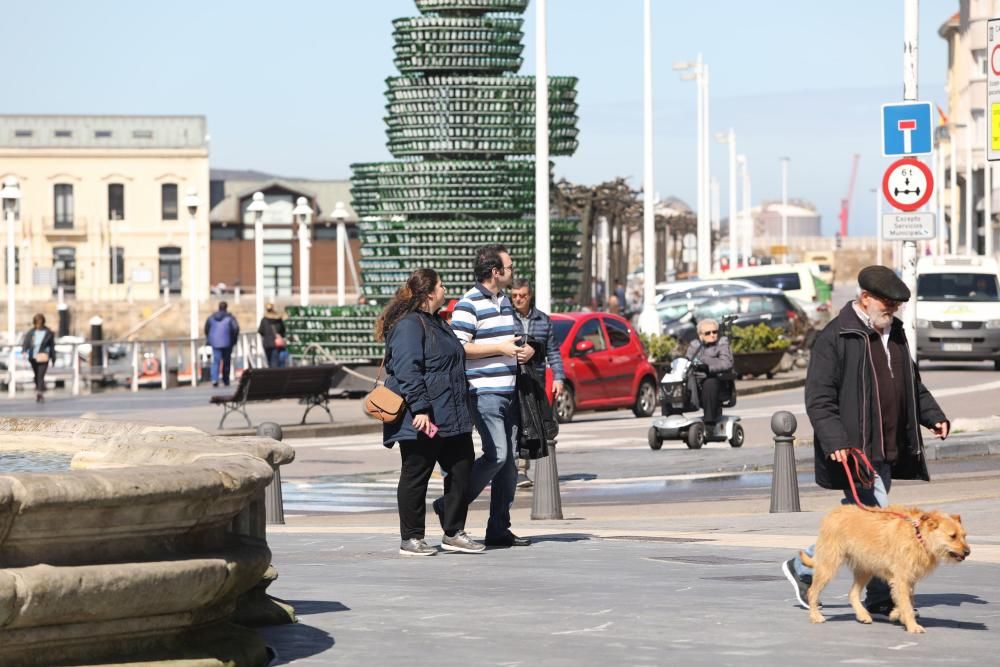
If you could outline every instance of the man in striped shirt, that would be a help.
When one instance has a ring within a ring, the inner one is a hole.
[[[452,317],[452,328],[466,349],[466,373],[474,406],[473,413],[482,442],[482,454],[475,462],[469,489],[469,503],[476,499],[487,484],[491,484],[490,515],[486,530],[485,545],[498,547],[527,546],[531,540],[516,536],[510,529],[510,512],[516,488],[515,446],[520,418],[515,383],[518,363],[527,363],[533,355],[532,347],[523,345],[523,338],[519,340],[514,308],[503,290],[512,284],[514,269],[509,253],[503,245],[487,245],[477,250],[474,268],[477,284],[466,293],[455,307]]]

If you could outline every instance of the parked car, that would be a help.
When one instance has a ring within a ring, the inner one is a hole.
[[[565,390],[554,405],[559,422],[570,422],[578,410],[607,410],[631,408],[637,417],[651,417],[655,411],[658,388],[655,369],[649,362],[645,351],[636,331],[629,322],[620,316],[604,313],[568,313],[552,315],[553,334],[559,346],[566,375]],[[547,370],[547,386],[551,386],[551,370]]]
[[[689,298],[705,296],[716,296],[734,293],[748,289],[757,289],[758,285],[747,280],[729,279],[710,279],[700,280],[696,279],[662,283],[656,284],[656,303],[681,295]]]
[[[1000,279],[997,262],[990,257],[945,256],[920,258],[917,265],[916,302],[915,318],[918,360],[980,361],[993,360],[995,370],[1000,370]]]
[[[736,268],[714,277],[725,276],[749,281],[763,288],[775,288],[780,289],[797,301],[813,323],[821,328],[832,318],[832,287],[817,274],[817,265],[812,263],[796,263],[794,264],[776,264]]]
[[[697,337],[697,321],[709,318],[719,321],[727,315],[735,315],[734,326],[745,326],[763,323],[782,328],[794,348],[810,348],[815,330],[804,310],[797,302],[779,289],[756,289],[729,295],[703,298],[692,304],[682,300],[664,302],[659,305],[666,307],[659,310],[664,333],[673,336],[686,345]]]

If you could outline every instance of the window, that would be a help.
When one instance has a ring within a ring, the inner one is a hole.
[[[561,346],[568,334],[572,326],[572,322],[565,320],[552,320],[552,332],[551,334],[554,338],[558,346]]]
[[[96,130],[94,134],[95,138],[111,138],[113,133],[109,130]]]
[[[69,130],[55,130],[53,135],[57,138],[71,138],[73,133]]]
[[[76,276],[75,272],[76,264],[76,255],[75,248],[71,247],[55,247],[53,250],[53,268],[56,274],[56,282],[53,288],[53,293],[57,293],[59,287],[62,287],[65,294],[71,295],[75,294]]]
[[[238,240],[239,238],[240,228],[235,225],[212,225],[210,229],[210,236],[211,240]]]
[[[29,129],[22,129],[18,130],[15,130],[15,138],[29,138],[33,136],[33,131]]]
[[[162,184],[161,189],[161,198],[162,220],[178,220],[178,188],[177,184]]]
[[[133,138],[140,139],[153,139],[153,132],[150,130],[134,130],[132,133]]]
[[[798,273],[777,273],[775,274],[768,274],[749,276],[745,279],[762,287],[781,289],[785,291],[792,291],[802,289]]]
[[[997,276],[989,273],[929,273],[917,277],[917,301],[995,302],[999,302]]]
[[[124,277],[125,273],[124,264],[124,247],[109,247],[109,284],[124,284]]]
[[[113,221],[116,220],[124,220],[125,215],[124,202],[124,184],[108,184],[108,219]]]
[[[56,184],[54,187],[54,227],[58,229],[71,229],[74,223],[73,184]]]
[[[607,346],[600,325],[600,321],[597,317],[593,317],[582,324],[577,333],[574,343],[574,347],[578,342],[588,341],[594,344],[594,351],[601,351],[605,350]]]
[[[20,284],[20,277],[19,272],[20,268],[19,253],[20,248],[16,247],[14,249],[14,284]],[[2,253],[4,257],[4,270],[3,279],[6,280],[8,263],[7,265],[7,253],[3,249]]]
[[[170,293],[179,294],[181,290],[181,249],[177,247],[168,246],[159,248],[159,283],[160,289],[169,288]]]
[[[627,325],[613,318],[604,318],[604,321],[610,342],[611,348],[618,348],[626,346],[631,343],[631,337],[629,329]]]
[[[987,54],[985,49],[976,49],[972,51],[973,65],[970,75],[970,79],[974,80],[986,78],[988,74],[988,61]]]

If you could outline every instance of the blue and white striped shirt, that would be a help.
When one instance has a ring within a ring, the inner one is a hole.
[[[462,343],[495,344],[513,339],[518,332],[514,317],[515,311],[508,297],[502,292],[494,294],[478,283],[467,292],[454,308],[451,324],[456,335]],[[466,375],[472,394],[512,394],[515,389],[517,362],[515,357],[500,354],[474,359],[466,358]]]

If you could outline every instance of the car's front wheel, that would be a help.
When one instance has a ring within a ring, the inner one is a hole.
[[[573,389],[571,385],[564,383],[563,392],[555,399],[555,412],[558,423],[566,423],[571,422],[575,414],[575,397]]]
[[[655,410],[657,389],[655,385],[651,379],[646,378],[641,381],[637,394],[636,400],[633,406],[633,413],[638,417],[648,417],[653,415]]]

